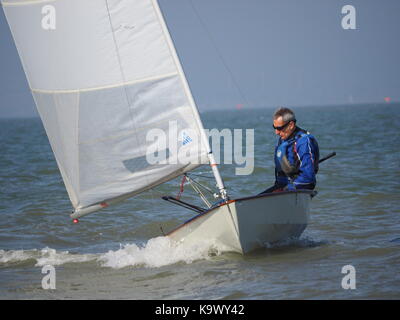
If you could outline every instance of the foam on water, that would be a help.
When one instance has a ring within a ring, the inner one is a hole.
[[[102,265],[114,268],[121,268],[129,266],[159,267],[180,262],[191,263],[196,260],[206,259],[210,258],[210,254],[217,254],[220,252],[214,243],[207,241],[199,241],[196,245],[190,246],[186,246],[183,244],[178,244],[166,237],[157,237],[149,240],[145,245],[141,247],[135,244],[128,244],[124,245],[118,250],[114,251],[110,251],[102,255],[99,259],[102,263]]]
[[[78,263],[90,261],[96,259],[96,254],[73,254],[68,251],[60,251],[58,252],[54,249],[46,247],[40,250],[36,249],[28,250],[9,250],[11,251],[0,250],[0,264],[16,264],[25,262],[29,260],[36,260],[35,266],[53,265],[54,266],[61,265],[67,263]]]
[[[94,261],[98,262],[101,266],[114,268],[118,269],[130,266],[142,266],[151,268],[164,266],[180,262],[191,263],[196,260],[209,259],[212,255],[216,255],[223,251],[210,241],[199,241],[196,245],[190,246],[186,246],[182,244],[178,244],[166,237],[151,238],[145,245],[129,244],[120,245],[120,249],[114,251],[111,250],[105,253],[89,254],[77,254],[66,251],[59,251],[47,247],[40,250],[36,249],[30,250],[9,250],[11,251],[0,250],[0,265],[15,264],[27,262],[29,260],[36,260],[35,266],[53,265],[54,266],[70,263],[80,263]]]
[[[34,259],[34,254],[35,254],[37,250],[36,249],[34,250],[25,251],[23,250],[12,250],[8,251],[4,250],[0,250],[0,264],[7,264],[16,263],[32,259]]]

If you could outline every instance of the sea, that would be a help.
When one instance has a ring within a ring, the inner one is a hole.
[[[294,107],[299,126],[311,132],[318,140],[321,157],[335,151],[336,156],[321,163],[318,175],[317,196],[312,199],[308,226],[300,238],[272,244],[266,243],[262,248],[246,255],[228,252],[207,242],[190,247],[173,244],[162,235],[196,214],[161,199],[164,195],[177,196],[181,190],[181,178],[174,179],[150,191],[80,219],[79,223],[73,223],[69,216],[72,208],[41,120],[37,118],[0,119],[0,300],[70,299],[111,300],[321,300],[398,300],[400,296],[400,103]],[[242,106],[229,110],[200,112],[205,128],[240,132],[243,140],[243,154],[254,166],[248,174],[238,175],[236,169],[245,166],[233,157],[232,162],[221,160],[220,170],[231,199],[255,195],[272,185],[274,180],[273,151],[277,138],[272,127],[273,108],[251,109]],[[195,170],[193,178],[211,188],[215,187],[209,168],[204,166]],[[190,186],[185,183],[181,200],[204,206]],[[252,131],[254,135],[254,152],[245,152],[246,138]]]

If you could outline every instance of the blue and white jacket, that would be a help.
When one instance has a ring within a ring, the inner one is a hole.
[[[291,136],[286,140],[279,139],[275,151],[275,174],[276,180],[275,184],[281,187],[288,186],[289,189],[300,189],[304,186],[313,184],[316,185],[316,173],[318,172],[319,152],[318,144],[314,136],[312,136],[309,132],[297,127]]]

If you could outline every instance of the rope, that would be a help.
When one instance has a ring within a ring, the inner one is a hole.
[[[176,198],[177,198],[179,201],[184,190],[184,185],[186,181],[186,175],[183,175],[183,177],[180,185],[180,189]]]

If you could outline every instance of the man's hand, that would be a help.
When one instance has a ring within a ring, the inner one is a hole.
[[[286,191],[296,191],[296,189],[293,183],[288,183],[286,187],[285,188]]]

